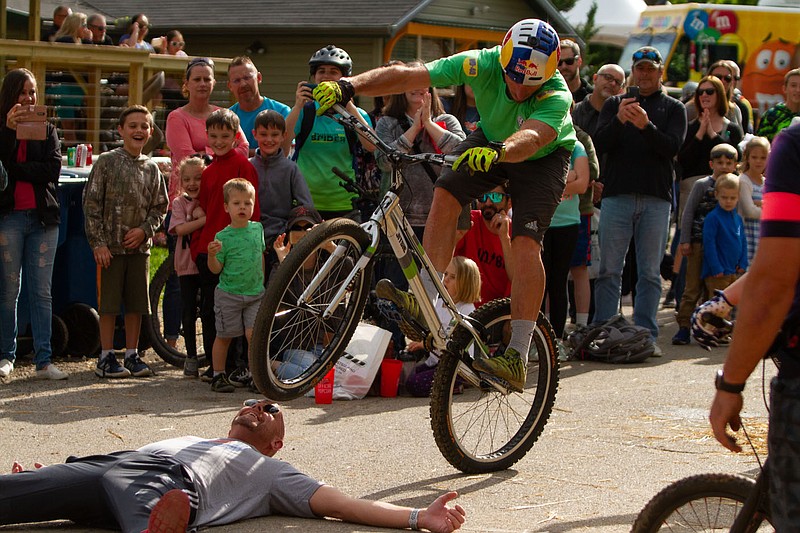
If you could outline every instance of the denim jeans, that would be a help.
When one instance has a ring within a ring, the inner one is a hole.
[[[0,314],[0,359],[15,360],[16,354],[18,327],[18,315],[17,310],[22,276],[24,276],[30,311],[30,320],[34,343],[36,369],[40,369],[49,364],[52,356],[51,340],[52,320],[52,299],[51,292],[53,268],[57,245],[59,229],[57,225],[44,226],[40,222],[35,210],[11,211],[0,219]]]
[[[670,205],[668,201],[651,196],[635,194],[603,198],[600,218],[599,235],[601,255],[599,275],[595,283],[595,300],[596,304],[595,321],[604,321],[618,313],[621,293],[621,278],[626,254],[632,237],[635,241],[638,275],[633,319],[635,324],[649,329],[654,340],[658,337],[658,327],[656,319],[661,293],[660,263],[664,256],[669,225]]]

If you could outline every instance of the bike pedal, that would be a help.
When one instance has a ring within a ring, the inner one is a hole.
[[[482,382],[480,388],[482,392],[488,392],[497,391],[497,388],[490,385],[490,384],[494,384],[503,389],[498,392],[503,392],[504,394],[508,394],[512,392],[522,393],[524,390],[514,386],[511,383],[504,379],[491,374],[479,371],[478,373],[483,381],[489,382],[484,386]]]

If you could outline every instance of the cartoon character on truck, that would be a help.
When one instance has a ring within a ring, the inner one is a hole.
[[[637,29],[631,36],[622,53],[622,58],[629,58],[636,49],[647,45],[657,47],[665,59],[665,81],[667,86],[681,86],[688,81],[699,81],[711,64],[722,59],[734,60],[743,68],[740,89],[756,111],[761,113],[783,100],[783,77],[790,70],[799,66],[798,43],[800,39],[800,8],[790,8],[690,3],[690,4],[647,7],[641,15]]]

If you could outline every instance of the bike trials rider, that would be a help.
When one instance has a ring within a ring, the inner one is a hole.
[[[512,225],[513,277],[511,296],[512,336],[506,351],[494,357],[477,359],[475,367],[507,381],[513,389],[521,391],[525,385],[527,356],[544,289],[544,270],[540,256],[542,239],[564,189],[570,156],[576,139],[570,116],[571,94],[557,67],[560,52],[558,35],[548,23],[537,19],[524,19],[511,26],[499,47],[466,51],[416,67],[401,65],[382,67],[348,78],[320,84],[313,93],[323,113],[334,104],[347,102],[355,95],[376,96],[402,92],[420,88],[468,84],[473,89],[480,120],[477,130],[465,139],[453,152],[458,158],[451,169],[445,169],[436,183],[433,202],[424,233],[424,247],[439,275],[444,272],[453,254],[458,214],[467,203],[507,181],[514,208]],[[425,324],[413,295],[393,290],[379,296],[392,300],[414,322]],[[434,284],[423,271],[422,281],[429,296],[437,295]]]

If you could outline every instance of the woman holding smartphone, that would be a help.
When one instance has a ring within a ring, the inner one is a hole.
[[[51,363],[52,352],[51,343],[52,306],[51,289],[53,267],[58,238],[60,211],[56,189],[60,173],[61,163],[60,143],[54,125],[47,123],[44,139],[17,139],[17,127],[31,116],[31,108],[37,104],[36,78],[28,69],[14,69],[7,74],[0,90],[0,160],[8,173],[8,185],[0,194],[0,277],[3,281],[0,285],[0,378],[8,377],[14,369],[18,334],[17,307],[22,276],[26,281],[35,354],[36,374],[38,378],[60,380],[69,376]]]

